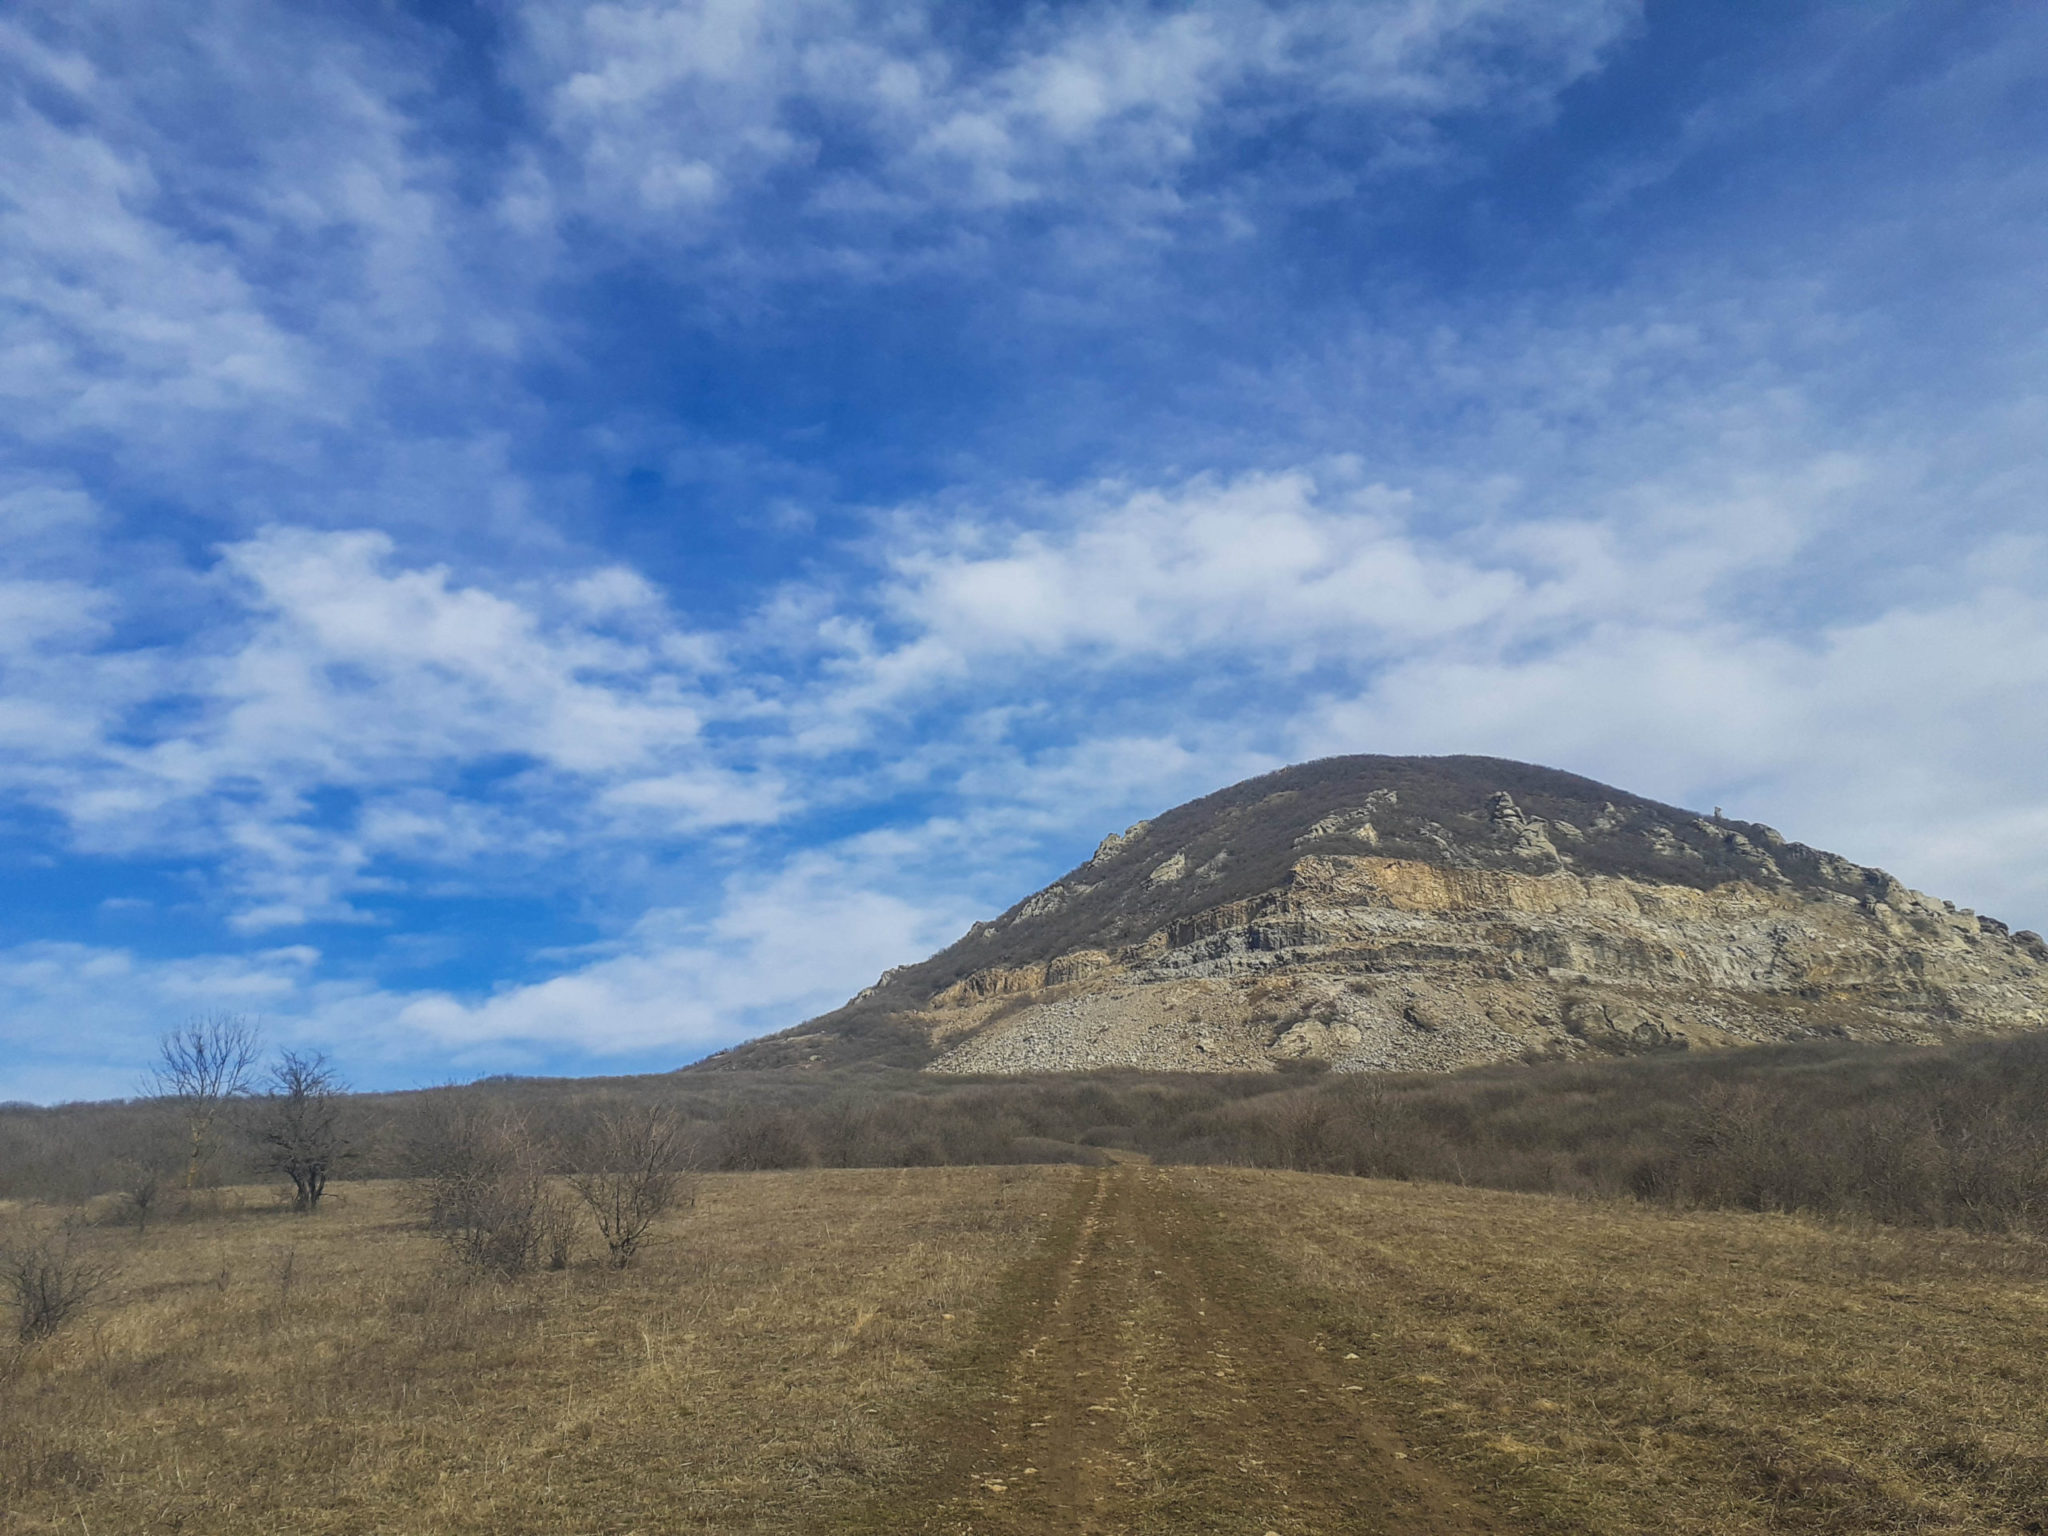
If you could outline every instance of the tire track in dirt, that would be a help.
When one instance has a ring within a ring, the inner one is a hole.
[[[912,1432],[928,1470],[826,1529],[950,1536],[1154,1536],[1277,1532],[1281,1536],[1472,1536],[1511,1529],[1415,1456],[1393,1428],[1376,1416],[1361,1369],[1324,1348],[1260,1254],[1169,1170],[1123,1164],[1093,1175],[993,1312],[949,1411]]]

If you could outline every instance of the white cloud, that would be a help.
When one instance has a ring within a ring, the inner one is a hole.
[[[1421,655],[1393,666],[1355,697],[1332,699],[1294,737],[1303,753],[1342,751],[1398,740],[1421,750],[1488,751],[1546,761],[1695,805],[1724,799],[1732,813],[1783,824],[1791,835],[1890,868],[1911,883],[2038,925],[2048,914],[2048,822],[2032,767],[2048,749],[2048,728],[2036,705],[2048,692],[2048,608],[2024,567],[2018,577],[1953,594],[1945,603],[1891,608],[1799,641],[1724,618],[1710,625],[1663,625],[1647,615],[1599,624],[1568,643],[1530,656],[1496,654],[1470,661]]]
[[[307,399],[314,365],[300,341],[270,321],[258,296],[220,247],[178,237],[145,211],[164,194],[144,160],[82,130],[60,128],[41,116],[17,113],[9,125],[11,150],[0,170],[0,251],[0,295],[16,315],[0,348],[0,399],[7,401],[14,432],[49,433],[140,427],[153,416],[269,409],[277,401]]]
[[[747,1033],[777,1027],[836,1006],[885,968],[949,943],[967,923],[957,906],[930,907],[866,884],[844,853],[801,856],[766,880],[741,878],[729,886],[715,915],[706,919],[666,908],[649,911],[606,954],[540,983],[509,988],[476,1002],[439,994],[406,1000],[390,1026],[391,1037],[416,1036],[456,1049],[513,1042],[576,1048],[599,1056],[660,1048],[695,1055]]]
[[[199,955],[173,960],[150,960],[125,949],[70,942],[37,942],[0,950],[0,982],[10,1002],[0,1019],[0,1099],[43,1101],[61,1097],[130,1095],[140,1091],[160,1033],[197,1014],[226,1010],[261,1018],[292,1009],[304,993],[321,956],[308,946],[286,946],[245,956]]]
[[[563,582],[561,599],[465,584],[444,568],[405,566],[386,538],[275,530],[226,557],[245,605],[196,673],[209,690],[189,729],[139,749],[102,742],[92,769],[45,775],[82,785],[65,805],[88,838],[118,824],[136,848],[209,836],[243,881],[239,922],[250,929],[343,915],[403,857],[446,878],[488,861],[546,861],[574,842],[588,869],[619,868],[648,839],[682,850],[717,825],[736,831],[735,869],[704,903],[659,903],[548,978],[487,993],[411,992],[322,980],[305,950],[157,966],[73,945],[15,951],[5,974],[30,997],[78,1000],[94,986],[130,992],[158,1013],[175,998],[261,1004],[304,1033],[339,1033],[394,1062],[420,1051],[477,1063],[671,1050],[681,1057],[834,1005],[884,966],[920,956],[1049,875],[1115,822],[1292,759],[1336,751],[1486,751],[1549,762],[1683,802],[1720,803],[2025,924],[2048,910],[2048,825],[2032,770],[2048,741],[2034,705],[2048,690],[2048,620],[2038,547],[2010,540],[1951,571],[1945,595],[1878,602],[1789,631],[1745,598],[1806,558],[1806,542],[1876,483],[1868,467],[1824,452],[1768,478],[1745,466],[1718,500],[1637,485],[1553,525],[1462,520],[1338,467],[1302,472],[1029,502],[1030,524],[923,524],[925,545],[896,551],[881,589],[856,602],[812,593],[797,609],[836,616],[837,664],[785,675],[777,707],[758,709],[756,677],[671,672],[659,628],[633,639],[591,624],[662,611],[628,571]],[[924,808],[796,855],[776,855],[744,829],[822,805],[873,806],[914,788]],[[744,772],[702,739],[726,686],[751,700]],[[482,797],[451,790],[448,769],[510,751],[534,765]],[[305,797],[335,783],[361,791],[361,810],[339,828],[303,816]],[[818,719],[837,719],[840,746],[817,757]],[[741,631],[697,649],[740,654]]]
[[[225,549],[216,575],[232,606],[171,651],[100,648],[115,601],[108,592],[49,582],[17,584],[0,638],[7,641],[9,697],[0,724],[13,749],[6,771],[16,790],[65,815],[81,845],[109,852],[188,851],[222,856],[245,895],[240,922],[260,926],[348,915],[350,889],[375,887],[375,863],[543,853],[578,826],[594,831],[613,813],[642,825],[655,812],[668,831],[775,819],[782,801],[774,781],[721,764],[706,748],[708,648],[653,611],[651,633],[621,636],[612,619],[650,616],[645,583],[610,568],[566,586],[566,602],[539,585],[506,594],[456,582],[445,568],[399,565],[388,535],[275,528]],[[359,797],[358,810],[339,826],[315,812],[316,792],[337,790]],[[459,791],[461,775],[483,768],[496,783],[478,796]]]
[[[43,460],[85,449],[105,468],[146,480],[157,495],[185,494],[217,515],[249,484],[329,483],[335,461],[363,452],[362,432],[385,412],[392,367],[428,358],[441,378],[490,367],[545,338],[525,295],[551,249],[545,236],[511,242],[496,216],[473,207],[420,111],[433,94],[428,61],[385,30],[359,28],[332,14],[207,0],[170,12],[121,0],[33,1],[0,23],[0,51],[13,87],[0,92],[0,123],[10,150],[0,161],[0,301],[10,313],[0,340],[1,442]]]
[[[348,783],[373,776],[381,762],[466,758],[496,752],[520,753],[569,772],[602,773],[645,764],[695,741],[702,721],[686,676],[640,646],[571,626],[548,626],[532,606],[473,587],[453,586],[445,568],[390,570],[391,540],[379,533],[320,534],[276,528],[226,551],[226,568],[249,583],[263,624],[223,667],[211,691],[231,706],[219,732],[223,756],[273,763],[301,752]]]
[[[1272,114],[1367,109],[1390,153],[1408,154],[1440,113],[1528,109],[1584,75],[1633,21],[1634,4],[1591,0],[1534,8],[1493,0],[1326,5],[1213,0],[1172,13],[1128,3],[1037,11],[968,43],[939,9],[818,0],[771,6],[727,0],[516,7],[503,69],[533,101],[537,131],[470,165],[439,136],[432,54],[421,34],[355,27],[333,15],[213,0],[171,15],[117,0],[38,3],[0,26],[0,48],[22,84],[0,101],[11,150],[0,175],[0,300],[12,310],[0,351],[6,439],[45,455],[88,450],[112,469],[229,519],[433,526],[450,482],[475,487],[489,430],[392,420],[392,380],[428,370],[477,415],[494,396],[522,392],[507,363],[568,354],[546,288],[654,243],[669,274],[711,293],[777,273],[832,273],[837,281],[988,257],[981,215],[1029,204],[1069,231],[1063,257],[1031,262],[1036,282],[1077,261],[1090,284],[1156,244],[1157,228],[1198,208],[1239,229],[1245,181],[1288,181],[1271,166],[1197,193],[1188,174],[1212,142]],[[547,521],[500,464],[491,523],[533,536]]]
[[[111,605],[109,595],[76,581],[54,580],[0,581],[0,660],[58,645],[72,645],[98,639],[108,628],[106,614]]]
[[[1021,501],[1011,522],[905,514],[878,548],[882,582],[777,599],[785,619],[702,636],[680,629],[644,578],[617,565],[549,587],[464,584],[446,567],[406,565],[387,535],[277,528],[225,550],[219,572],[236,606],[173,656],[101,649],[105,593],[26,588],[5,730],[21,748],[11,769],[17,790],[66,815],[81,846],[113,852],[191,852],[219,860],[246,929],[359,916],[354,900],[429,867],[455,872],[621,857],[641,839],[671,846],[952,781],[951,799],[1033,800],[1023,767],[1062,745],[1086,754],[1128,737],[1151,769],[1118,768],[1124,804],[1136,785],[1189,786],[1191,750],[1260,765],[1309,748],[1487,748],[1614,767],[1632,785],[1715,786],[1748,761],[1752,778],[1822,720],[1860,761],[1893,725],[1966,744],[1955,765],[2011,760],[2009,716],[2030,681],[2039,614],[2013,595],[2019,551],[1951,574],[1944,595],[1852,601],[1791,627],[1754,593],[1785,588],[1821,538],[1885,477],[1857,456],[1823,450],[1775,469],[1747,461],[1711,483],[1688,465],[1552,517],[1500,514],[1486,485],[1443,482],[1422,493],[1361,481],[1356,465]],[[1910,670],[1876,641],[1903,632],[1968,685],[1923,686],[1941,724],[1886,723],[1875,702]],[[761,637],[810,645],[749,669]],[[2001,591],[1996,635],[1977,623]],[[1660,763],[1692,763],[1682,784]],[[354,797],[337,820],[330,792]]]
[[[1324,498],[1309,477],[1298,473],[1217,484],[1199,481],[1171,492],[1108,490],[1096,505],[1073,507],[1053,535],[1024,531],[993,552],[926,550],[899,557],[897,606],[922,634],[960,654],[1099,649],[1116,659],[1144,653],[1178,657],[1220,645],[1231,648],[1374,636],[1407,642],[1468,628],[1513,601],[1522,582],[1508,569],[1486,570],[1450,549],[1417,539],[1396,517],[1404,498],[1382,486]]]
[[[659,830],[671,834],[713,827],[775,822],[790,808],[781,781],[762,774],[746,775],[709,770],[630,780],[609,787],[600,794],[598,804],[616,813],[640,813]]]
[[[551,1063],[597,1068],[623,1057],[671,1059],[677,1066],[743,1034],[768,1030],[835,1006],[883,970],[950,942],[969,921],[957,901],[921,902],[870,883],[890,872],[857,845],[834,853],[803,854],[773,872],[734,879],[708,916],[663,907],[649,910],[616,939],[570,957],[554,977],[466,999],[441,991],[395,991],[321,976],[317,950],[291,945],[250,954],[153,960],[120,948],[45,942],[0,951],[0,980],[11,1000],[0,1029],[0,1099],[135,1092],[161,1030],[196,1013],[223,1010],[250,1015],[275,1043],[315,1042],[333,1053],[348,1072],[390,1080],[411,1071],[431,1081],[450,1061],[477,1070]]]
[[[1775,467],[1750,459],[1705,476],[1697,463],[1669,465],[1662,475],[1602,486],[1599,501],[1552,512],[1520,495],[1504,508],[1489,484],[1443,475],[1426,492],[1361,482],[1355,463],[1150,489],[1108,485],[1064,498],[1020,501],[1012,518],[902,518],[882,540],[891,580],[877,598],[884,624],[850,613],[818,632],[840,650],[841,706],[887,708],[932,687],[974,689],[1021,666],[1057,661],[1099,677],[1146,665],[1241,664],[1282,675],[1331,666],[1356,672],[1416,655],[1492,654],[1627,619],[1713,624],[1752,582],[1778,580],[1852,504],[1875,471],[1853,454],[1823,451]]]
[[[702,240],[716,227],[716,207],[795,176],[799,213],[911,222],[939,209],[952,216],[1032,205],[1081,208],[1137,227],[1184,211],[1193,192],[1176,184],[1202,153],[1203,134],[1224,131],[1241,112],[1271,117],[1342,109],[1369,114],[1371,151],[1351,169],[1426,156],[1434,119],[1449,112],[1531,112],[1590,70],[1637,16],[1628,0],[1589,0],[1531,8],[1498,0],[1371,4],[1274,4],[1259,0],[1214,0],[1169,10],[1115,2],[1035,12],[971,46],[953,42],[939,8],[821,0],[770,6],[743,0],[626,0],[586,7],[526,5],[524,79],[582,176],[586,196],[615,215],[639,214],[672,239]],[[813,171],[827,145],[854,151],[832,154],[830,171]]]
[[[1931,887],[2038,925],[2048,914],[2048,846],[2035,766],[2048,746],[2048,617],[2040,546],[1992,531],[1973,558],[1958,550],[1905,585],[1860,581],[1831,567],[1832,542],[1876,508],[1895,518],[1927,491],[1882,458],[1820,447],[1775,466],[1752,455],[1718,469],[1678,461],[1641,480],[1618,480],[1569,514],[1470,515],[1446,481],[1419,497],[1298,473],[1139,492],[1113,489],[1030,507],[1030,525],[944,523],[893,557],[888,626],[845,628],[841,687],[818,705],[887,718],[976,702],[946,738],[977,759],[978,794],[1015,805],[1026,739],[1064,740],[1077,755],[1148,730],[1186,750],[1223,752],[1244,767],[1341,751],[1476,751],[1549,762],[1694,805],[1722,801]],[[1193,778],[1171,753],[1140,751],[1121,781],[1178,789]],[[1028,704],[986,739],[969,739],[971,722]]]

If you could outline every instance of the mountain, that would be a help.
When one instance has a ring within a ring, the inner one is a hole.
[[[708,1059],[695,1071],[880,1062],[951,1074],[1114,1069],[1237,1071],[1322,1060],[1337,1069],[1437,1070],[1514,1057],[1730,1046],[1820,1035],[1912,1042],[2048,1025],[2048,948],[2040,937],[1907,889],[1886,873],[1786,839],[1767,826],[1667,806],[1565,772],[1496,758],[1350,756],[1311,762],[1240,783],[1108,836],[1089,861],[922,963],[893,969],[839,1010]]]

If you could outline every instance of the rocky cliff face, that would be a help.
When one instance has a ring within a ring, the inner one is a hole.
[[[1135,1067],[1159,1070],[1265,1070],[1314,1058],[1340,1070],[1448,1068],[1517,1056],[1727,1046],[1821,1034],[1902,1041],[2048,1025],[2048,946],[2038,937],[1906,889],[1886,874],[1785,839],[1768,827],[1676,810],[1568,774],[1495,759],[1350,757],[1313,763],[1238,785],[1106,838],[1091,860],[926,962],[890,973],[838,1012],[715,1058],[706,1067],[802,1065],[877,1056],[943,1073],[1013,1073]]]

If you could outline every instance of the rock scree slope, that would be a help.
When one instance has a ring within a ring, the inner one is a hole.
[[[1674,808],[1558,770],[1494,758],[1350,756],[1314,761],[1240,783],[1106,837],[1092,859],[924,962],[894,969],[837,1011],[706,1059],[694,1071],[885,1063],[945,1073],[1006,1074],[1107,1069],[1245,1071],[1318,1060],[1337,1070],[1442,1070],[1519,1056],[1729,1046],[1821,1035],[1907,1042],[2048,1025],[2048,945],[2038,936],[1908,889],[1884,872],[1790,840],[1767,826]]]

